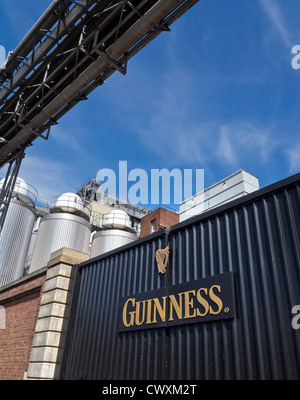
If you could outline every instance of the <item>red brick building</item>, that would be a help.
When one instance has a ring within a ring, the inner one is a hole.
[[[24,373],[27,369],[35,330],[36,323],[40,307],[40,302],[46,275],[46,269],[44,268],[29,277],[24,278],[10,284],[0,289],[0,299],[1,311],[4,311],[5,319],[1,324],[5,324],[5,329],[0,329],[0,380],[20,380],[24,379]]]
[[[151,234],[157,231],[166,227],[168,228],[178,223],[179,223],[179,214],[170,210],[166,209],[162,207],[160,207],[141,219],[141,231],[140,236],[141,238]]]

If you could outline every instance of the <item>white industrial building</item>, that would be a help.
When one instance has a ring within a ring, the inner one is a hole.
[[[179,208],[180,222],[185,220],[193,216],[198,215],[204,212],[226,203],[253,192],[259,189],[259,182],[257,177],[243,170],[240,170],[225,178],[211,186],[205,189],[201,192],[181,202]]]

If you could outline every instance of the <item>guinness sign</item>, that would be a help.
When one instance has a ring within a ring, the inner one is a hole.
[[[133,330],[166,327],[178,325],[213,321],[235,317],[235,310],[234,289],[233,274],[230,272],[209,277],[143,293],[132,295],[121,299],[119,307],[119,332]]]

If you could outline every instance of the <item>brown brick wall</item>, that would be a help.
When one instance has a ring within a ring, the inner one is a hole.
[[[37,318],[46,274],[44,268],[41,272],[30,275],[0,289],[0,305],[4,307],[5,311],[5,329],[0,329],[0,380],[22,380],[24,377],[24,372],[27,371]]]
[[[156,210],[142,218],[141,223],[141,231],[140,236],[141,238],[148,235],[152,234],[152,229],[151,222],[156,219],[156,229],[157,231],[161,229],[163,229],[163,227],[158,225],[160,224],[166,227],[170,227],[179,223],[179,214],[176,213],[164,208],[161,207]]]

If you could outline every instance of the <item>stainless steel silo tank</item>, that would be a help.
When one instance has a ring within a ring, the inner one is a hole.
[[[92,258],[100,255],[129,243],[137,239],[137,237],[135,233],[119,229],[109,229],[103,230],[98,232],[93,236],[90,253],[90,258]]]
[[[34,188],[24,182],[21,178],[17,178],[13,193],[2,230],[0,234],[0,286],[3,286],[16,280],[23,276],[25,267],[25,262],[28,249],[31,238],[32,230],[36,219],[35,208],[34,209],[37,194]],[[1,180],[0,187],[2,184]]]
[[[26,275],[29,271],[29,268],[30,266],[34,248],[35,243],[37,235],[39,223],[40,223],[41,218],[39,215],[37,219],[35,222],[31,236],[30,242],[29,244],[25,262],[25,273]]]
[[[90,258],[95,257],[122,246],[127,244],[137,239],[136,231],[131,227],[130,220],[126,212],[122,210],[114,210],[107,215],[103,224],[103,230],[97,232],[93,235],[92,240],[90,252]]]
[[[79,197],[72,193],[68,193],[59,197],[50,209],[50,213],[43,217],[39,226],[29,269],[30,273],[46,266],[50,259],[52,253],[64,247],[86,253],[88,254],[89,250],[90,237],[91,233],[91,225],[89,221],[89,215],[84,212],[82,203]]]

